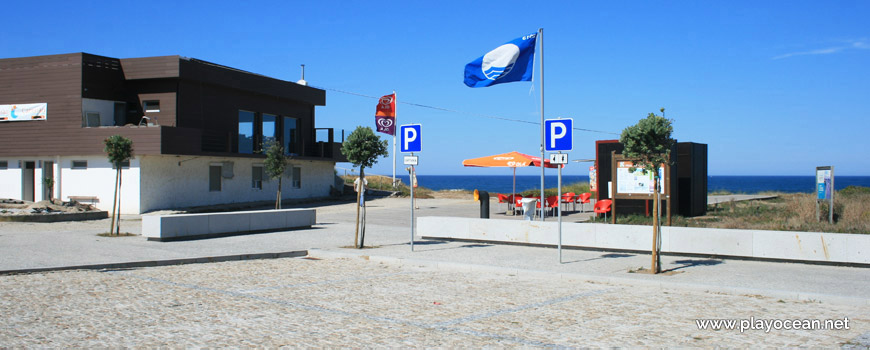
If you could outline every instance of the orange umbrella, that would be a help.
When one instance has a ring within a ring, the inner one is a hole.
[[[472,167],[513,167],[540,166],[540,157],[531,156],[514,151],[509,153],[464,160],[462,165]],[[552,168],[557,168],[558,165],[550,164],[550,160],[545,160],[544,163],[545,167]]]
[[[531,156],[514,151],[508,153],[471,159],[464,160],[463,165],[467,167],[509,167],[513,168],[513,194],[515,194],[516,176],[516,167],[537,166],[541,166],[541,161],[540,157]],[[548,168],[557,168],[559,165],[550,164],[549,160],[544,160],[544,166]]]

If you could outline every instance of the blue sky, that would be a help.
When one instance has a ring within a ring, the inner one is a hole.
[[[462,168],[462,159],[513,151],[539,155],[540,131],[537,125],[482,117],[491,116],[535,123],[539,122],[539,86],[526,81],[472,89],[463,84],[464,65],[506,42],[544,27],[545,107],[546,118],[572,117],[576,127],[616,133],[663,106],[674,121],[675,139],[709,144],[709,173],[713,175],[813,175],[816,165],[834,165],[838,175],[870,175],[868,120],[870,116],[870,1],[682,1],[560,2],[377,1],[246,2],[196,1],[20,2],[5,4],[5,12],[19,18],[0,29],[0,57],[17,57],[81,51],[118,58],[169,55],[188,56],[291,81],[300,79],[299,64],[306,64],[306,80],[313,86],[327,89],[327,106],[317,108],[317,126],[351,131],[358,125],[374,127],[375,100],[341,91],[377,97],[397,90],[399,124],[423,123],[423,151],[420,155],[419,174],[510,174],[506,169]],[[619,138],[614,134],[575,131],[573,159],[594,157],[594,140]],[[564,174],[585,175],[589,164],[571,163]],[[378,174],[391,174],[390,158],[369,171]],[[450,112],[402,104],[408,102],[456,111]],[[539,169],[519,169],[518,174],[539,175]]]

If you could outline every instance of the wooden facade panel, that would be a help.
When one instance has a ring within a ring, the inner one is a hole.
[[[138,94],[138,102],[140,107],[144,108],[144,101],[159,101],[159,112],[150,112],[140,109],[144,113],[140,113],[151,118],[151,121],[163,126],[176,126],[176,112],[177,104],[176,102],[177,92],[164,92],[162,93],[142,93]]]
[[[142,79],[165,78],[179,77],[179,56],[161,56],[159,57],[133,58],[120,60],[124,72],[125,78],[129,80]]]

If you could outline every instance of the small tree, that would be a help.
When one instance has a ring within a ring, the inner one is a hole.
[[[131,159],[133,155],[133,141],[127,138],[119,135],[114,135],[104,140],[105,147],[104,150],[107,154],[109,162],[117,169],[112,212],[112,220],[109,233],[115,231],[117,236],[120,234],[120,211],[121,203],[120,190],[122,182],[122,163]]]
[[[354,246],[361,249],[364,244],[364,233],[365,227],[363,226],[361,235],[359,226],[360,218],[360,207],[365,204],[360,202],[361,191],[364,191],[365,176],[364,169],[372,166],[377,163],[377,158],[388,155],[387,147],[389,143],[385,140],[381,140],[379,136],[375,135],[371,128],[367,127],[358,126],[347,138],[342,145],[341,152],[354,166],[360,166],[360,190],[357,194],[357,216]],[[363,219],[366,213],[363,210]]]
[[[628,170],[634,172],[636,168],[641,168],[645,175],[651,170],[654,174],[654,185],[653,230],[652,269],[653,273],[661,273],[661,264],[659,255],[660,225],[658,218],[658,208],[660,204],[659,193],[660,193],[659,182],[660,175],[657,170],[661,165],[670,165],[670,152],[675,142],[671,136],[673,132],[672,121],[664,117],[664,108],[661,107],[662,117],[650,112],[645,119],[641,119],[636,125],[628,127],[621,134],[620,141],[624,146],[623,156],[633,160],[634,167]]]
[[[265,145],[266,149],[266,159],[264,163],[264,167],[267,174],[271,179],[277,179],[278,181],[277,197],[276,198],[275,209],[281,209],[281,199],[282,181],[287,165],[287,159],[284,155],[284,149],[281,144],[273,140],[269,142]]]

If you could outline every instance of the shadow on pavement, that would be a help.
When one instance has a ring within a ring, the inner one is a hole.
[[[725,263],[721,260],[709,259],[691,259],[689,260],[682,260],[674,261],[675,264],[681,264],[681,266],[661,271],[664,272],[670,272],[686,268],[698,266],[713,266]]]
[[[593,258],[564,262],[567,263],[573,263],[590,261],[602,259],[622,258],[629,257],[634,257],[635,255],[636,254],[614,253],[608,253],[606,254],[602,254],[601,256]]]

